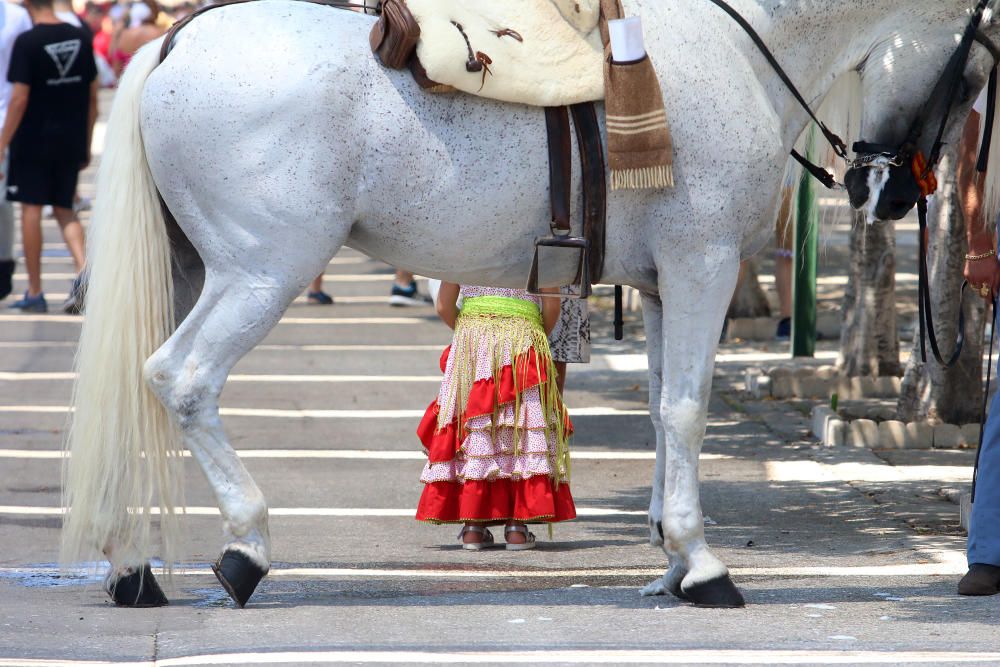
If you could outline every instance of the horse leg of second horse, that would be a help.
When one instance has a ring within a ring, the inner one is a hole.
[[[705,539],[699,489],[699,458],[705,432],[714,360],[725,312],[735,286],[738,269],[738,252],[720,248],[706,248],[686,253],[679,262],[674,258],[671,271],[660,274],[660,294],[663,301],[663,381],[659,412],[665,436],[664,460],[663,511],[664,549],[669,556],[679,555],[687,569],[679,586],[681,596],[701,606],[728,607],[744,606],[743,597],[732,582],[725,564],[713,554]],[[676,572],[672,569],[664,576],[664,585],[669,587]]]
[[[218,399],[231,368],[273,328],[298,290],[298,285],[252,285],[249,276],[226,272],[209,278],[194,308],[170,339],[148,360],[145,370],[147,381],[174,416],[181,429],[185,444],[203,471],[213,491],[224,521],[227,543],[214,568],[222,584],[240,607],[244,605],[270,567],[270,541],[267,520],[267,506],[263,495],[226,438],[219,415]]]

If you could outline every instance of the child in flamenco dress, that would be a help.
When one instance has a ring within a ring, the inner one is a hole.
[[[429,406],[417,431],[429,458],[420,479],[425,484],[415,518],[430,523],[464,523],[460,536],[464,549],[477,551],[496,543],[487,526],[503,524],[506,550],[525,550],[535,548],[535,536],[525,526],[529,523],[550,523],[574,519],[576,514],[568,479],[569,463],[568,440],[572,428],[559,393],[547,337],[559,316],[559,298],[537,298],[521,290],[467,286],[443,282],[438,297],[438,314],[454,331],[453,342],[440,358],[444,376],[437,399]],[[459,295],[463,300],[460,312],[456,306]]]

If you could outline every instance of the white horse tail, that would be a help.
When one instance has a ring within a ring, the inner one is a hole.
[[[161,203],[146,158],[140,127],[140,104],[146,79],[158,64],[159,39],[137,52],[123,75],[109,116],[106,146],[99,169],[93,219],[89,232],[87,265],[89,274],[84,321],[75,363],[77,375],[72,401],[74,412],[66,446],[70,454],[64,470],[64,501],[69,508],[62,534],[62,562],[77,562],[103,552],[115,566],[135,566],[152,556],[151,517],[155,501],[160,513],[161,555],[167,565],[175,561],[178,531],[175,507],[183,503],[179,465],[180,441],[165,409],[144,381],[143,364],[173,331],[173,295],[169,243]]]
[[[992,138],[988,158],[988,165],[984,187],[984,207],[985,221],[988,229],[993,229],[997,223],[997,219],[1000,214],[1000,111],[994,115],[992,131]],[[986,115],[980,113],[980,136],[983,136],[983,130],[985,129]]]

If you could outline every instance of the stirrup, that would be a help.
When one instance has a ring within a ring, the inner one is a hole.
[[[558,296],[562,298],[579,299],[587,299],[592,293],[589,271],[589,260],[590,242],[587,238],[571,236],[567,231],[561,231],[553,227],[551,236],[536,238],[532,262],[530,269],[526,290],[530,294],[536,296],[551,297],[557,295],[540,292],[538,275],[539,269],[539,248],[557,248],[576,251],[578,255],[577,268],[573,282],[569,285],[569,291]]]

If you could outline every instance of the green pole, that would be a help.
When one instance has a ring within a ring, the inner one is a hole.
[[[815,186],[810,174],[804,170],[800,179],[796,207],[793,259],[793,286],[792,357],[814,357],[816,344],[816,277],[818,238],[818,213]],[[808,132],[806,144],[806,157],[815,163],[815,126],[811,125]]]

